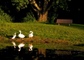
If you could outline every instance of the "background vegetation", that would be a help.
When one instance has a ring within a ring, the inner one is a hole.
[[[82,8],[83,9],[81,5],[82,3],[83,2],[78,0],[78,1],[73,0],[75,1],[71,0],[45,0],[47,1],[43,0],[38,0],[40,1],[36,0],[0,0],[0,12],[1,10],[0,14],[0,18],[1,22],[2,20],[7,22],[11,22],[9,21],[14,22],[26,22],[32,20],[30,21],[34,20],[42,22],[46,22],[46,21],[50,23],[54,23],[57,18],[73,19],[73,23],[82,23],[83,25],[83,20],[82,20],[83,18],[81,12],[83,12]],[[35,5],[34,3],[35,1]]]
[[[8,22],[12,22],[12,20],[11,16],[6,13],[1,9],[0,10],[0,23]]]

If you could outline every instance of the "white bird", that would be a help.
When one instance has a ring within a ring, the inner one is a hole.
[[[16,48],[16,44],[13,40],[12,43],[14,47],[15,48]]]
[[[29,34],[29,38],[32,38],[33,36],[33,31],[30,31]]]
[[[24,38],[25,36],[25,35],[21,33],[21,31],[20,29],[19,31],[20,33],[19,33],[18,37],[20,38]]]
[[[14,33],[13,37],[10,39],[15,39],[16,37],[16,33]]]
[[[19,44],[18,47],[19,48],[18,51],[21,51],[21,48],[25,46],[25,44],[23,42]]]
[[[32,51],[33,49],[33,45],[31,44],[29,44],[29,51]]]

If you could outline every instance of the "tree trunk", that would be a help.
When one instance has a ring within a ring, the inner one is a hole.
[[[45,13],[42,14],[42,13],[39,14],[38,21],[41,22],[47,22],[48,20],[47,21],[48,13],[49,12],[45,12]]]

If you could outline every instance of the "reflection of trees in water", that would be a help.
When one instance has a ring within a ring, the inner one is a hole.
[[[18,48],[14,49],[13,47],[6,47],[5,49],[1,49],[0,52],[0,60],[64,60],[62,59],[67,60],[74,60],[75,59],[80,60],[84,59],[84,51],[68,51],[66,50],[67,51],[63,50],[49,49],[40,49],[34,48],[33,51],[28,51],[28,48],[25,47],[24,49],[23,47],[19,53]]]

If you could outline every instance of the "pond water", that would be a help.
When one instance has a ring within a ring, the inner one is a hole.
[[[33,51],[28,51],[28,47],[27,49],[26,47],[21,49],[21,51],[18,51],[18,46],[15,50],[12,46],[9,46],[5,48],[0,50],[0,60],[84,60],[84,51],[77,51],[63,50],[49,49],[44,49],[38,48],[40,49],[34,48]]]

